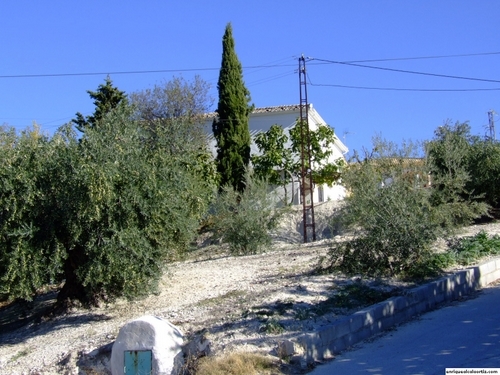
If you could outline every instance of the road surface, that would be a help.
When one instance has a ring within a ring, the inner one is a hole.
[[[334,374],[349,375],[363,374],[378,375],[445,375],[445,368],[500,368],[500,285],[495,285],[484,289],[475,296],[464,301],[456,302],[426,314],[387,333],[380,337],[355,346],[354,348],[339,355],[333,360],[314,369],[309,375],[330,375]]]

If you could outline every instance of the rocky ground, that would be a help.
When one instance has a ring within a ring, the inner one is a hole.
[[[320,258],[326,254],[328,247],[327,238],[308,244],[300,244],[300,218],[291,216],[277,235],[273,248],[263,254],[241,257],[230,257],[223,246],[208,246],[193,252],[187,260],[169,265],[162,281],[160,294],[136,301],[120,301],[91,310],[75,309],[64,315],[48,318],[43,316],[43,309],[54,301],[56,290],[41,295],[34,305],[25,307],[26,317],[19,313],[19,306],[5,306],[0,308],[0,374],[109,374],[110,348],[121,327],[128,321],[144,315],[153,315],[167,319],[178,327],[188,337],[202,335],[210,341],[211,352],[254,351],[275,355],[278,341],[318,328],[354,311],[356,307],[346,308],[331,299],[346,285],[356,284],[357,280],[335,275],[319,275],[313,272]],[[391,280],[364,280],[385,295],[395,294],[411,285]],[[493,234],[500,233],[500,224],[470,226],[463,234],[471,235],[483,230]],[[318,225],[319,238],[328,235],[328,227]],[[322,217],[318,208],[320,222]]]

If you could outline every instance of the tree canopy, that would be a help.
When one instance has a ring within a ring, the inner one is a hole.
[[[500,203],[500,143],[494,140],[471,135],[469,123],[458,123],[453,124],[448,122],[436,129],[434,139],[426,143],[426,151],[430,164],[431,171],[439,188],[436,192],[435,199],[445,202],[449,200],[449,196],[455,196],[462,201],[470,201],[486,203],[492,207],[499,207]],[[452,185],[449,181],[453,177],[460,185]],[[456,195],[450,194],[450,189],[455,189]]]
[[[155,148],[160,141],[163,152],[168,152],[171,158],[181,158],[184,167],[201,174],[208,187],[217,184],[218,176],[212,156],[208,148],[208,142],[203,123],[204,117],[212,104],[212,99],[209,94],[210,85],[197,75],[191,82],[181,77],[174,77],[169,81],[164,81],[156,85],[151,89],[147,89],[135,92],[130,95],[130,101],[134,111],[134,117],[142,131],[143,139],[150,147]],[[191,155],[189,159],[183,155]]]
[[[220,186],[230,185],[238,191],[243,191],[245,186],[245,172],[250,160],[250,146],[251,142],[248,121],[253,106],[249,104],[250,100],[250,94],[243,81],[242,68],[235,51],[235,44],[232,33],[232,27],[229,22],[226,27],[222,42],[223,51],[221,67],[217,86],[219,95],[217,110],[217,118],[213,123],[213,133],[217,143],[217,170],[220,176]]]
[[[460,149],[460,142],[456,142],[455,136],[438,145],[438,149],[431,150],[427,144],[427,158],[413,157],[419,154],[419,144],[405,143],[400,146],[379,139],[374,145],[373,151],[363,159],[349,165],[343,173],[342,182],[350,193],[346,198],[334,222],[338,230],[349,230],[349,238],[345,241],[333,241],[328,257],[329,267],[351,274],[375,276],[407,276],[430,275],[440,270],[441,265],[445,264],[442,254],[435,254],[432,247],[437,238],[450,235],[458,227],[466,225],[487,212],[486,204],[470,199],[465,199],[462,195],[468,179],[463,153]],[[427,174],[431,171],[432,183],[428,185]],[[441,156],[439,160],[434,156],[435,151]],[[441,134],[442,129],[438,129],[436,134]]]
[[[279,124],[272,125],[267,132],[259,133],[255,138],[255,142],[261,154],[255,155],[251,158],[255,173],[258,177],[267,179],[271,184],[284,186],[286,195],[286,185],[291,182],[293,177],[301,178],[301,163],[300,158],[302,141],[302,134],[300,128],[301,124],[297,123],[290,131],[289,136],[285,134],[284,130]],[[343,159],[332,161],[333,147],[335,140],[334,130],[327,125],[319,124],[316,130],[310,130],[309,134],[311,145],[311,161],[313,165],[312,177],[314,183],[332,185],[340,179],[340,173],[344,163]]]
[[[108,112],[122,104],[127,104],[127,96],[124,92],[113,86],[111,78],[108,75],[105,80],[105,84],[99,84],[97,91],[88,90],[87,92],[92,99],[94,99],[95,110],[93,115],[85,116],[78,112],[76,114],[76,119],[71,120],[80,132],[84,132],[89,127],[93,128]]]
[[[30,299],[40,287],[50,283],[65,282],[58,296],[60,305],[76,300],[89,303],[118,296],[134,296],[149,293],[155,289],[165,262],[173,260],[189,246],[196,232],[201,215],[205,212],[213,190],[206,183],[198,170],[189,168],[194,155],[186,152],[173,159],[168,149],[168,134],[158,129],[156,147],[149,146],[131,108],[119,106],[102,117],[95,126],[87,128],[81,140],[69,124],[61,128],[51,137],[41,134],[37,128],[29,129],[19,135],[10,130],[1,132],[2,162],[0,168],[3,183],[0,188],[1,217],[0,238],[0,294],[12,298]]]

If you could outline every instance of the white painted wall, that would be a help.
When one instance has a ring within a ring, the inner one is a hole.
[[[294,126],[297,120],[300,116],[300,110],[298,105],[280,106],[274,107],[256,108],[249,118],[249,127],[252,138],[256,133],[267,131],[272,125],[277,124],[283,127],[287,135],[290,128]],[[344,198],[346,193],[344,188],[340,185],[335,185],[331,187],[324,185],[320,188],[324,191],[321,193],[318,186],[314,187],[313,198],[314,203],[331,200],[339,200]],[[309,104],[308,113],[308,120],[310,129],[315,130],[319,124],[327,124],[313,107],[312,104]],[[290,203],[293,191],[293,204],[301,204],[300,199],[300,186],[299,181],[295,181],[287,185],[287,194],[288,200]],[[340,158],[345,159],[344,155],[348,152],[348,148],[337,138],[329,161],[332,162]],[[208,116],[204,126],[208,134],[211,134],[212,124],[215,114]],[[214,158],[216,155],[216,140],[210,136],[209,146]],[[285,196],[283,187],[276,187],[276,193],[282,200]],[[259,154],[258,148],[252,140],[251,149],[251,155]]]

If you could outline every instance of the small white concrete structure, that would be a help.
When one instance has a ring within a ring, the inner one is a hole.
[[[144,368],[148,366],[148,373],[160,375],[171,375],[174,368],[178,366],[182,360],[182,354],[183,336],[179,329],[166,320],[152,316],[143,316],[124,325],[120,330],[112,349],[111,362],[111,371],[113,375],[123,375],[127,373],[136,373],[126,366],[129,357],[132,357],[132,366]],[[147,360],[137,360],[137,353],[148,355],[143,357]]]

